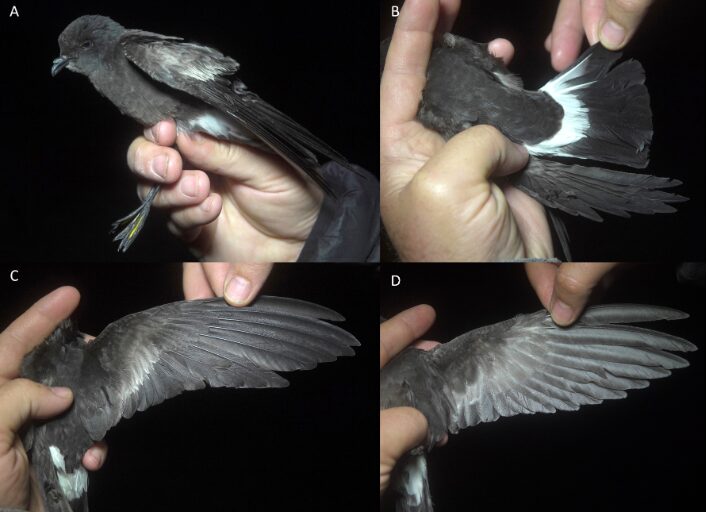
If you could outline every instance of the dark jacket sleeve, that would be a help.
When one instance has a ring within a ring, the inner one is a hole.
[[[299,262],[379,262],[380,229],[379,185],[377,180],[366,171],[358,167],[362,174],[355,173],[334,162],[328,162],[320,168],[322,174],[335,193],[336,197],[325,195],[319,215],[298,259]]]

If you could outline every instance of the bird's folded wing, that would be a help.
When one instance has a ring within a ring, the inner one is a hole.
[[[182,90],[178,85],[182,82],[207,82],[212,81],[228,87],[230,83],[229,77],[239,70],[239,64],[233,59],[210,47],[184,41],[182,38],[167,36],[139,30],[127,30],[121,38],[121,44],[127,58],[154,79],[164,83],[174,88]]]
[[[102,382],[87,398],[76,406],[87,409],[81,415],[92,438],[99,439],[123,417],[127,417],[187,390],[199,389],[204,387],[259,388],[287,386],[287,381],[273,371],[311,370],[319,363],[333,361],[338,357],[354,354],[352,347],[360,344],[353,335],[325,321],[340,321],[344,319],[338,313],[318,305],[298,300],[263,296],[247,307],[237,308],[230,306],[222,299],[213,299],[175,302],[127,316],[109,325],[91,344],[88,350],[100,363],[104,372]]]
[[[550,208],[557,208],[570,215],[581,216],[594,221],[602,222],[602,217],[597,212],[604,212],[622,217],[630,217],[630,213],[648,214],[676,212],[675,208],[670,204],[686,201],[686,197],[662,190],[680,185],[681,181],[646,174],[632,173],[593,167],[562,163],[531,156],[526,169],[511,178],[511,182],[517,187]]]
[[[432,357],[445,379],[453,407],[448,418],[451,431],[513,415],[561,410],[576,410],[582,405],[599,403],[603,400],[626,397],[625,390],[649,386],[647,380],[670,375],[670,370],[687,366],[687,361],[667,351],[692,351],[697,348],[686,340],[656,331],[624,324],[631,323],[686,318],[688,314],[668,308],[638,305],[609,305],[589,308],[574,326],[566,328],[557,327],[545,311],[519,316],[505,322],[471,331],[436,349]]]
[[[315,152],[348,168],[353,168],[344,157],[300,125],[249,91],[244,84],[231,76],[238,68],[238,64],[232,59],[208,47],[165,38],[140,31],[129,30],[121,37],[121,44],[127,58],[152,78],[173,88],[186,93],[232,116],[260,139],[269,147],[295,167],[308,175],[327,191],[331,190],[317,171],[319,164]]]

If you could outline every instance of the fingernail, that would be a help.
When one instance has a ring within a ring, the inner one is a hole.
[[[198,190],[196,179],[192,176],[187,176],[183,181],[182,179],[181,188],[182,191],[185,195],[193,197],[197,195],[197,188]]]
[[[616,48],[621,45],[625,38],[625,32],[624,28],[612,20],[608,20],[602,27],[600,34],[601,41],[609,48]]]
[[[155,125],[151,128],[152,137],[154,142],[159,143],[160,137],[160,132],[162,124],[158,123],[159,124]]]
[[[201,209],[206,212],[208,212],[211,210],[214,199],[210,197],[203,201],[201,205]]]
[[[227,298],[231,302],[238,304],[245,302],[249,295],[251,290],[251,285],[250,281],[240,276],[236,276],[230,280],[225,290],[225,294]]]
[[[573,310],[566,304],[560,301],[555,301],[552,307],[552,317],[555,322],[561,325],[569,325],[573,318]]]
[[[56,395],[64,399],[69,398],[72,396],[72,392],[69,388],[65,387],[51,387],[51,391]]]
[[[153,173],[159,178],[164,180],[166,178],[169,160],[166,155],[159,155],[151,160],[150,167]]]

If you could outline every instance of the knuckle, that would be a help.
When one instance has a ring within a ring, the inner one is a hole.
[[[414,178],[411,183],[411,191],[417,204],[425,207],[430,206],[441,206],[449,204],[456,193],[453,187],[445,176],[439,173],[429,172],[419,172]]]
[[[495,127],[488,125],[479,125],[467,131],[470,138],[469,143],[474,147],[480,150],[493,153],[497,160],[500,160],[505,151],[506,144],[506,140],[503,134]]]
[[[19,394],[28,398],[42,388],[41,385],[31,380],[24,378],[16,378],[11,380],[0,389],[0,393],[6,396],[8,395]]]
[[[149,157],[146,142],[144,138],[138,138],[133,141],[130,146],[128,152],[128,164],[131,169],[141,174],[145,174],[146,164]]]
[[[628,14],[635,14],[644,12],[648,7],[651,3],[651,0],[613,0],[612,3],[618,10]]]
[[[503,136],[501,132],[495,127],[490,125],[478,125],[469,130],[471,135],[473,135],[478,141],[485,142],[489,144],[499,144],[503,140]]]
[[[566,295],[575,296],[585,296],[588,292],[588,285],[575,277],[560,269],[556,279],[557,290]]]
[[[220,142],[217,144],[218,152],[222,165],[234,165],[241,161],[244,155],[244,149],[240,144]]]

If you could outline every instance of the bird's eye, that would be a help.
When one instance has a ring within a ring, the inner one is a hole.
[[[81,44],[81,48],[86,49],[88,49],[92,47],[93,46],[93,42],[91,40],[87,40],[82,43]]]

